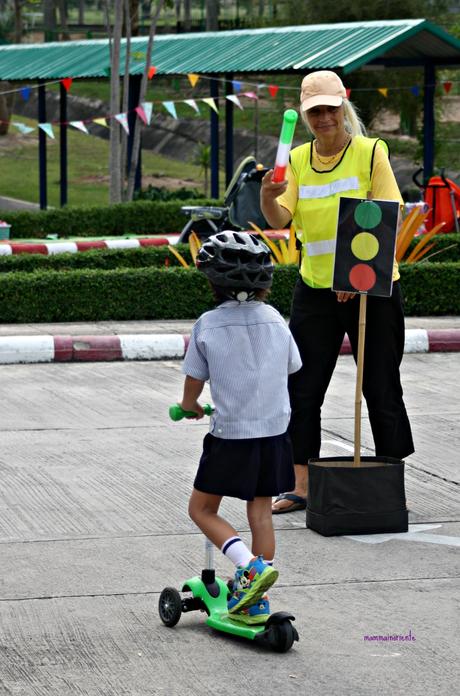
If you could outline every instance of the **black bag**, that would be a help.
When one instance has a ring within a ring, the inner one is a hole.
[[[353,466],[353,457],[333,457],[331,458],[310,459],[308,464],[309,476],[309,489],[306,516],[306,526],[324,536],[408,532],[408,512],[406,506],[404,479],[404,461],[387,457],[361,457],[361,466]]]

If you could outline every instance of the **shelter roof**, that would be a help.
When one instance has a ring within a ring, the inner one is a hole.
[[[181,34],[156,35],[151,59],[159,74],[226,73],[295,71],[306,72],[317,69],[336,69],[348,73],[367,64],[381,63],[407,65],[422,64],[428,60],[440,65],[460,64],[460,41],[439,27],[423,19],[359,22]],[[0,79],[21,81],[35,79],[89,78],[108,77],[110,62],[108,39],[32,44],[0,45]],[[139,74],[143,72],[148,37],[132,38],[131,53],[137,55],[131,62],[130,74]],[[124,41],[121,59],[121,71],[124,67]]]

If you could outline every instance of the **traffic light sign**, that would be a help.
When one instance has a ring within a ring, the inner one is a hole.
[[[392,291],[392,276],[399,211],[399,202],[395,201],[372,200],[341,197],[340,202],[335,257],[334,272],[332,289],[336,291],[356,292],[380,296],[390,296]]]

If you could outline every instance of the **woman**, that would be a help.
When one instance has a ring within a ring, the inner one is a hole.
[[[339,77],[332,71],[317,71],[306,76],[302,82],[300,100],[301,117],[315,139],[292,150],[285,183],[272,183],[272,169],[263,178],[261,190],[261,208],[269,224],[276,229],[285,228],[292,219],[301,249],[300,276],[295,287],[291,311],[290,328],[299,349],[303,365],[302,369],[290,377],[289,386],[292,412],[289,431],[293,443],[296,481],[294,490],[278,496],[271,510],[276,514],[305,509],[308,486],[308,460],[320,456],[321,434],[321,407],[337,360],[344,335],[348,334],[355,358],[357,349],[359,303],[353,293],[331,291],[338,210],[340,196],[363,198],[370,192],[375,199],[402,200],[388,157],[388,149],[384,141],[365,137],[363,127]],[[377,456],[406,457],[414,451],[410,426],[402,396],[399,368],[404,348],[404,320],[397,262],[394,263],[392,296],[387,298],[370,296],[368,300],[363,385]]]

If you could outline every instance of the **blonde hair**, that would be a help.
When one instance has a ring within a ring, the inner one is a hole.
[[[344,111],[344,120],[345,130],[353,137],[357,135],[366,135],[366,130],[364,125],[359,116],[357,109],[348,99],[344,98],[342,103]],[[312,134],[312,132],[308,120],[308,112],[300,110],[300,115],[309,133]]]

